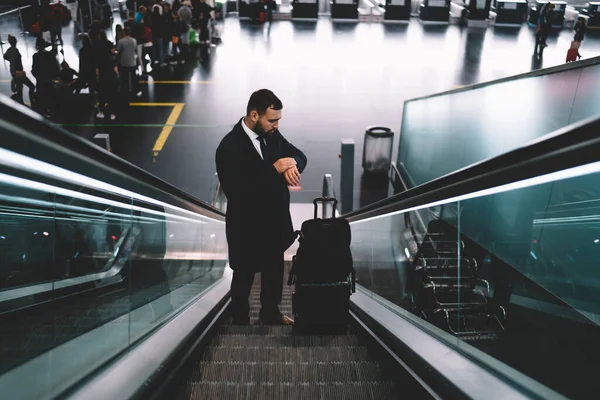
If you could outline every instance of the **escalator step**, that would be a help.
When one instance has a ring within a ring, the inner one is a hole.
[[[271,335],[254,335],[232,334],[222,334],[216,336],[211,343],[212,346],[249,347],[263,346],[270,347],[325,346],[356,346],[360,345],[358,337],[351,335],[337,335],[315,336],[293,336]]]
[[[312,400],[327,400],[331,399],[364,400],[372,399],[374,400],[397,399],[396,388],[392,382],[351,382],[322,384],[316,383],[299,383],[295,384],[285,383],[274,384],[270,383],[243,383],[199,382],[197,383],[188,383],[180,398],[199,400],[211,400],[215,399],[234,400],[259,399]]]
[[[307,382],[319,382],[323,383],[334,382],[370,382],[382,380],[382,374],[379,363],[365,361],[343,362],[300,362],[296,363],[276,362],[200,362],[194,366],[189,380],[199,382],[205,381],[212,382],[238,382],[242,383],[261,382],[271,382],[275,383],[286,382],[292,383]]]
[[[251,293],[249,297],[250,302],[260,302],[260,292],[256,292],[258,293]],[[284,291],[282,294],[282,301],[287,301],[285,300],[291,301],[291,298],[293,291],[289,291],[289,292]]]
[[[224,325],[219,328],[219,333],[226,334],[242,334],[265,335],[272,335],[287,336],[291,335],[292,331],[292,326],[272,325],[252,325],[248,326],[238,325]]]
[[[249,316],[250,319],[253,320],[258,320],[259,318],[259,311],[257,308],[256,310],[250,311]],[[291,317],[293,315],[292,310],[291,308],[287,309],[288,308],[281,308],[280,306],[280,312],[283,314]]]
[[[369,355],[367,347],[361,346],[333,347],[230,347],[221,346],[217,347],[208,347],[203,354],[202,361],[224,361],[231,362],[235,361],[246,362],[256,361],[257,362],[264,362],[268,361],[277,362],[336,362],[367,361],[371,359]]]

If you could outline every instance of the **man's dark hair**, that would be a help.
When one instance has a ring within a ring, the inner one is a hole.
[[[123,32],[125,36],[129,36],[131,35],[131,31],[130,27],[125,27],[123,30]]]
[[[272,108],[274,110],[281,110],[283,107],[281,100],[271,91],[267,89],[261,89],[252,93],[248,102],[247,109],[247,116],[253,111],[257,111],[260,116],[264,115],[268,108]]]
[[[12,46],[16,46],[17,42],[17,41],[16,37],[12,36],[13,35],[8,35],[8,41],[11,47]]]

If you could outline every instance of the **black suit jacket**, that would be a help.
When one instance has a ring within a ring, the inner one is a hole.
[[[229,251],[229,261],[232,269],[244,269],[260,271],[262,261],[267,254],[283,253],[296,240],[289,210],[290,195],[285,177],[278,173],[273,163],[280,158],[291,157],[297,161],[298,171],[303,172],[307,162],[306,156],[283,137],[278,130],[266,138],[269,160],[263,160],[256,150],[252,142],[242,127],[240,120],[222,140],[217,149],[216,156],[216,167],[221,186],[227,198],[226,229]]]

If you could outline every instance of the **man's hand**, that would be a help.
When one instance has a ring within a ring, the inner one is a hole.
[[[301,176],[296,166],[293,167],[284,172],[284,175],[289,186],[299,186]]]
[[[281,174],[285,172],[291,168],[296,166],[297,162],[294,158],[283,158],[279,159],[273,164],[279,174]]]

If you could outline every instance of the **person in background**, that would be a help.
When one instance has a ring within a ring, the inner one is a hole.
[[[199,10],[199,18],[198,20],[200,28],[200,42],[205,45],[210,44],[209,41],[210,36],[209,33],[209,25],[211,18],[211,12],[215,9],[205,2],[207,0],[199,0],[198,8]]]
[[[123,29],[122,25],[118,24],[117,24],[115,28],[115,39],[118,44],[119,39],[120,41],[124,36]]]
[[[178,17],[177,11],[174,9],[171,14],[171,17],[167,23],[166,26],[167,33],[170,35],[170,39],[172,47],[170,64],[177,64],[181,52],[180,48],[182,37],[181,39],[182,34],[181,29],[181,24]]]
[[[38,38],[36,42],[37,51],[33,56],[32,74],[36,78],[37,106],[44,116],[49,118],[53,113],[53,108],[54,81],[58,79],[59,71],[59,66],[55,54],[45,49],[47,44],[43,38]]]
[[[99,21],[95,20],[91,25],[89,30],[88,35],[91,41],[93,49],[94,47],[95,49],[98,41],[99,41],[100,37],[100,33],[103,29],[101,26]]]
[[[192,30],[191,25],[181,20],[181,16],[179,16],[181,31],[181,35],[180,48],[181,52],[180,57],[180,61],[183,65],[188,58],[190,54],[190,31]],[[184,8],[184,6],[181,7]]]
[[[69,64],[65,60],[61,64],[61,69],[59,75],[59,80],[61,88],[72,88],[76,83],[75,76],[79,77],[79,75],[76,71],[71,68]]]
[[[272,22],[273,20],[273,12],[276,6],[276,2],[273,0],[263,0],[265,5],[266,11],[266,21],[268,22]]]
[[[554,11],[555,5],[549,1],[546,5],[544,5],[540,11],[540,14],[538,18],[538,24],[536,28],[536,44],[534,52],[536,54],[543,51],[543,50],[547,45],[546,41],[549,34],[552,28],[555,19],[555,15]]]
[[[138,11],[135,16],[135,22],[139,24],[141,24],[145,22],[144,19],[146,15],[147,10],[145,6],[140,6]]]
[[[56,42],[59,41],[61,48],[60,52],[64,55],[64,42],[62,36],[62,28],[61,17],[59,12],[57,8],[54,8],[50,13],[49,21],[50,23],[50,30],[51,40],[53,51],[56,52],[57,48]]]
[[[138,47],[137,42],[131,35],[130,27],[126,27],[124,30],[124,37],[118,42],[116,47],[118,58],[119,69],[121,73],[121,87],[120,89],[122,93],[136,93],[137,96],[141,96],[141,92],[138,88],[138,84],[136,72],[137,66],[137,61],[138,57],[137,52]]]
[[[8,41],[10,46],[4,54],[4,59],[9,62],[10,73],[12,77],[11,86],[16,96],[15,100],[22,104],[24,103],[22,94],[24,85],[28,87],[29,91],[30,102],[33,104],[33,97],[35,90],[35,86],[27,76],[22,63],[22,58],[17,46],[17,38],[11,35],[8,35]]]
[[[182,33],[187,34],[192,22],[192,11],[190,7],[190,3],[189,0],[185,0],[181,3],[181,7],[178,10],[178,15],[182,25]]]
[[[136,13],[134,11],[130,11],[129,15],[129,19],[124,23],[124,28],[130,28],[130,37],[135,40],[137,44],[137,48],[136,53],[138,56],[138,61],[139,65],[143,68],[144,64],[143,57],[143,45],[144,27],[142,23],[135,22]]]
[[[88,87],[91,95],[95,90],[97,85],[96,84],[95,62],[94,51],[89,35],[84,34],[82,37],[82,47],[79,52],[79,72],[80,76],[76,91],[79,92],[86,87]]]
[[[171,34],[172,30],[171,26],[172,20],[172,12],[170,3],[165,2],[163,5],[163,13],[162,17],[163,25],[163,46],[164,62],[167,63],[168,61],[168,56],[170,53],[172,35]]]
[[[153,62],[154,55],[153,52],[153,34],[151,26],[148,19],[146,19],[142,27],[143,35],[141,39],[142,45],[142,55],[141,59],[142,75],[148,75],[146,61],[148,55],[151,64]],[[139,41],[138,44],[139,47]]]
[[[153,55],[154,63],[158,64],[162,67],[167,66],[164,62],[164,40],[165,22],[163,16],[163,7],[157,2],[152,8],[152,15],[151,19],[152,23],[152,41]]]
[[[580,42],[584,40],[585,35],[587,31],[587,27],[585,19],[583,17],[579,17],[575,25],[574,30],[574,41],[578,41]]]
[[[78,81],[74,78],[80,76],[76,71],[72,69],[66,61],[61,62],[61,69],[59,73],[59,80],[58,97],[56,104],[59,110],[59,115],[64,118],[66,118],[68,113],[71,109],[73,96],[78,87]]]
[[[163,14],[163,10],[164,6],[160,3],[162,3],[161,0],[154,0],[154,3],[151,8],[152,12],[154,13],[155,8],[162,17]]]
[[[587,31],[587,27],[585,19],[583,17],[579,17],[575,25],[574,30],[574,37],[571,49],[577,50],[576,56],[579,60],[582,57],[579,51],[583,40]]]
[[[100,34],[100,40],[97,52],[96,64],[98,79],[99,104],[97,118],[104,118],[105,115],[110,115],[111,120],[115,119],[118,84],[118,78],[117,69],[113,59],[113,43],[109,41],[104,30]]]

